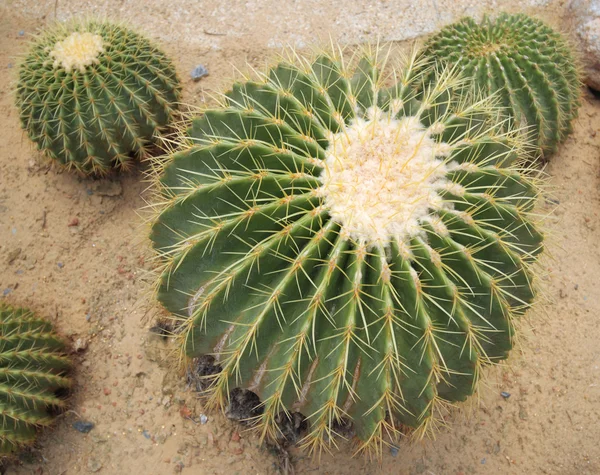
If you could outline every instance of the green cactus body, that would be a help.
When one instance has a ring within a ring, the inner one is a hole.
[[[41,33],[31,46],[21,65],[17,90],[17,104],[20,110],[21,124],[29,136],[46,155],[67,167],[88,174],[104,174],[114,168],[128,168],[134,156],[143,156],[154,135],[170,122],[180,96],[180,85],[171,61],[144,37],[122,26],[105,22],[89,21],[55,26]]]
[[[25,446],[33,443],[39,427],[50,425],[53,419],[47,409],[63,406],[64,401],[55,394],[57,390],[69,387],[71,383],[66,374],[71,364],[65,353],[65,347],[63,342],[54,331],[50,323],[37,317],[25,309],[8,307],[4,304],[0,304],[0,454],[8,455]]]
[[[541,153],[546,155],[555,151],[557,146],[572,130],[572,121],[576,117],[580,103],[580,77],[573,53],[566,40],[558,33],[541,21],[522,14],[512,15],[503,13],[495,20],[486,17],[480,25],[470,18],[465,18],[444,28],[427,42],[424,49],[425,55],[444,65],[457,65],[463,70],[465,75],[472,78],[476,87],[488,94],[498,93],[506,114],[519,127],[528,127],[531,134],[531,139]]]
[[[506,357],[513,344],[515,318],[523,313],[534,297],[531,266],[542,247],[542,237],[533,224],[531,211],[539,191],[520,159],[520,136],[500,130],[489,119],[495,111],[489,101],[455,95],[462,82],[446,71],[423,93],[415,93],[428,71],[415,75],[419,67],[414,56],[397,67],[380,66],[374,53],[356,61],[323,53],[314,59],[285,60],[256,79],[235,83],[220,105],[193,119],[180,149],[162,167],[159,179],[158,213],[150,234],[162,266],[157,284],[159,301],[179,319],[182,349],[189,357],[212,354],[223,371],[214,377],[209,400],[216,405],[226,405],[229,391],[237,386],[250,389],[260,396],[263,409],[256,422],[266,436],[276,436],[276,418],[282,411],[298,411],[307,417],[310,427],[303,444],[315,450],[332,441],[333,421],[352,420],[362,448],[376,447],[401,424],[425,431],[433,424],[439,403],[464,400],[475,390],[482,366]]]

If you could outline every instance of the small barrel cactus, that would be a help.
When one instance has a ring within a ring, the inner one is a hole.
[[[146,38],[120,25],[96,21],[86,21],[54,26],[42,32],[32,44],[20,67],[16,98],[22,126],[29,136],[46,155],[67,167],[88,174],[104,174],[114,168],[128,168],[134,155],[143,156],[156,133],[170,122],[180,96],[180,85],[171,61]]]
[[[479,25],[472,18],[465,18],[444,28],[427,42],[424,49],[425,55],[444,65],[456,65],[462,69],[465,75],[472,78],[476,87],[487,94],[498,93],[506,114],[519,127],[528,127],[531,139],[540,153],[546,156],[555,151],[557,146],[572,131],[572,121],[576,117],[580,103],[580,73],[575,61],[574,54],[565,38],[541,21],[522,14],[514,15],[503,13],[495,21],[486,16]]]
[[[29,311],[21,308],[12,308],[0,302],[0,397],[1,413],[0,455],[8,455],[25,446],[33,443],[39,427],[50,425],[53,419],[48,409],[63,406],[64,402],[56,393],[58,390],[70,387],[71,382],[66,373],[70,367],[70,362],[65,353],[65,345],[54,331],[50,323],[37,317]]]
[[[429,74],[413,55],[396,68],[379,63],[375,52],[351,59],[326,53],[311,59],[284,60],[256,78],[235,83],[219,105],[194,118],[177,151],[161,167],[158,176],[157,214],[150,234],[161,265],[157,282],[158,299],[178,320],[183,352],[190,357],[209,355],[214,361],[208,402],[226,407],[232,388],[250,389],[262,399],[254,420],[265,436],[276,437],[281,414],[302,413],[310,426],[302,444],[314,450],[327,446],[340,423],[352,422],[362,448],[377,448],[402,425],[417,428],[420,435],[433,425],[441,403],[463,400],[475,391],[482,366],[506,358],[513,344],[515,321],[534,300],[532,265],[543,244],[532,211],[538,192],[537,181],[520,158],[523,136],[500,130],[491,118],[498,116],[493,102],[457,94],[465,84],[450,71],[442,71],[424,91],[420,86]]]

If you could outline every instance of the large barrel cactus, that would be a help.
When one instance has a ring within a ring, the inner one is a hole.
[[[225,406],[232,388],[243,387],[255,392],[262,401],[255,421],[266,436],[277,436],[277,422],[283,412],[301,412],[311,427],[303,443],[314,450],[331,442],[338,423],[352,421],[363,448],[379,447],[387,434],[393,435],[401,425],[415,427],[421,434],[431,427],[445,401],[462,401],[475,391],[482,366],[506,358],[513,344],[515,321],[534,299],[532,264],[542,248],[542,236],[535,226],[532,211],[539,190],[521,160],[522,137],[497,127],[497,111],[489,101],[458,94],[465,86],[454,74],[442,70],[431,85],[421,87],[429,72],[416,63],[415,56],[394,67],[379,64],[376,53],[345,58],[341,55],[321,54],[313,59],[284,60],[258,77],[235,83],[218,107],[208,109],[192,120],[179,149],[162,167],[158,179],[157,215],[150,234],[161,264],[157,298],[178,319],[182,349],[187,356],[212,355],[219,371],[208,390],[210,403]]]
[[[547,155],[556,150],[557,145],[572,131],[572,121],[576,117],[580,103],[580,75],[573,52],[565,38],[541,21],[522,14],[514,15],[503,13],[493,20],[486,16],[480,25],[470,18],[465,18],[444,28],[427,42],[423,53],[442,65],[456,65],[462,69],[465,75],[472,78],[476,87],[487,94],[498,93],[508,117],[519,127],[528,127],[531,139],[537,146],[540,153]]]
[[[147,39],[123,26],[98,20],[56,25],[42,32],[32,44],[20,67],[16,96],[22,125],[30,137],[45,154],[64,166],[88,174],[104,174],[113,168],[128,168],[134,155],[143,156],[154,135],[170,122],[180,96],[180,85],[170,60]]]
[[[51,323],[37,317],[28,310],[10,307],[0,302],[0,455],[8,455],[23,447],[34,442],[38,428],[49,425],[53,420],[50,409],[63,406],[65,402],[56,392],[70,386],[70,379],[65,375],[71,364],[65,353],[65,345],[53,330]]]

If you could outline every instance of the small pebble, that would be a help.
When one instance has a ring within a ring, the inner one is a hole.
[[[202,65],[198,65],[193,69],[191,73],[191,77],[194,81],[198,81],[202,78],[208,75],[208,71],[206,67]]]
[[[74,217],[69,223],[68,225],[69,227],[78,226],[79,224],[79,219],[76,217]]]
[[[95,459],[90,459],[87,464],[88,471],[94,473],[98,472],[102,469],[103,465],[101,462]]]
[[[87,434],[88,433],[93,429],[95,425],[91,422],[78,420],[72,424],[72,427],[79,431],[79,432]]]
[[[396,446],[392,445],[391,447],[390,445],[390,452],[393,457],[395,457],[397,456],[399,452],[399,448]]]
[[[208,419],[209,418],[205,415],[203,413],[200,417],[200,423],[203,425],[207,423]]]
[[[501,395],[504,399],[508,399],[511,395],[510,393],[503,391],[502,390]]]
[[[86,350],[88,346],[88,341],[84,338],[77,338],[73,345],[73,351],[78,352]]]
[[[21,254],[21,248],[18,248],[14,249],[8,253],[6,262],[9,264],[12,264]]]

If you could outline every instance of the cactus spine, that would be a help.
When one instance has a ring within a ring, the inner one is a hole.
[[[249,388],[261,397],[262,409],[255,422],[265,436],[276,437],[278,416],[294,410],[306,415],[310,428],[302,444],[316,451],[332,442],[336,421],[352,420],[362,448],[381,450],[385,435],[396,435],[400,424],[417,428],[421,434],[433,425],[440,403],[463,400],[475,390],[482,366],[505,358],[513,344],[514,322],[530,305],[534,296],[531,265],[542,248],[542,236],[536,229],[531,211],[538,194],[536,182],[519,158],[523,144],[520,135],[500,130],[492,119],[497,113],[489,100],[455,94],[465,85],[453,74],[445,70],[422,92],[416,93],[428,74],[413,56],[396,66],[384,65],[377,50],[358,58],[323,53],[311,60],[296,56],[233,86],[220,105],[194,118],[181,140],[181,148],[159,169],[157,209],[150,236],[159,259],[158,300],[178,318],[182,350],[186,356],[212,355],[222,370],[213,377],[209,401],[217,406],[226,406],[231,388]]]
[[[65,347],[63,342],[54,331],[50,323],[37,317],[29,311],[21,308],[13,308],[0,303],[0,413],[1,417],[0,454],[8,455],[25,446],[33,443],[39,427],[50,425],[53,419],[48,410],[53,407],[62,407],[65,402],[55,394],[58,389],[69,387],[71,383],[65,372],[70,368],[70,362],[65,353]]]
[[[133,155],[143,156],[154,135],[170,122],[180,96],[180,85],[170,60],[144,37],[120,25],[97,21],[87,21],[54,26],[43,32],[33,43],[20,68],[17,97],[22,127],[45,154],[68,168],[88,174],[104,174],[113,168],[126,168],[131,166]]]
[[[572,120],[576,118],[580,100],[580,75],[570,46],[562,36],[541,21],[522,14],[513,15],[502,13],[495,21],[486,16],[480,26],[472,18],[465,18],[444,28],[426,43],[423,54],[444,65],[458,65],[480,90],[488,94],[498,92],[506,114],[520,127],[529,127],[532,141],[536,144],[540,152],[546,155],[555,151],[557,146],[572,130]]]

